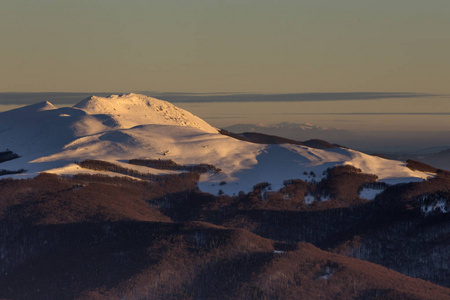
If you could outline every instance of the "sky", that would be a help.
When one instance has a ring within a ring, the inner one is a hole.
[[[417,143],[416,138],[425,144],[446,145],[450,137],[450,1],[446,0],[239,0],[89,0],[1,0],[0,8],[0,112],[45,100],[59,106],[72,105],[93,94],[102,96],[132,92],[145,94],[169,101],[203,118],[214,126],[223,127],[241,123],[259,123],[272,124],[280,122],[311,123],[320,127],[355,132],[360,132],[355,141],[364,138],[382,146]]]
[[[450,0],[279,0],[221,0],[145,0],[76,0],[2,0],[0,4],[0,92],[126,92],[147,91],[197,93],[235,92],[244,93],[398,92],[450,94]]]

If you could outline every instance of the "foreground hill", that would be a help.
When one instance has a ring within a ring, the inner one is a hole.
[[[0,272],[0,299],[219,299],[450,299],[450,289],[422,280],[406,276],[375,264],[321,250],[309,243],[282,242],[260,236],[243,229],[215,225],[205,222],[194,221],[172,222],[178,217],[165,211],[183,203],[191,207],[190,212],[185,209],[183,218],[199,218],[196,213],[211,206],[197,206],[201,201],[205,204],[222,203],[232,200],[225,196],[219,197],[198,193],[183,179],[178,181],[179,192],[175,195],[167,192],[174,187],[169,180],[146,182],[126,179],[85,175],[72,178],[63,178],[44,173],[31,180],[1,180],[0,249],[2,260]],[[323,229],[310,224],[310,230],[324,233]],[[266,221],[264,226],[277,225],[272,221]],[[268,215],[272,210],[267,206],[264,210]]]

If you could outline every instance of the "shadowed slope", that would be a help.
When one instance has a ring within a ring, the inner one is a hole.
[[[325,141],[317,139],[313,139],[309,140],[303,142],[277,136],[254,132],[246,132],[238,134],[222,129],[221,128],[220,133],[234,138],[240,140],[261,144],[287,144],[302,145],[313,148],[320,149],[330,149],[335,148],[340,146],[338,145],[329,143]]]

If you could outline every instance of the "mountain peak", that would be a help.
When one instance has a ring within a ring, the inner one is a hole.
[[[45,101],[35,104],[35,109],[36,107],[38,111],[52,110],[57,108],[54,105],[48,101]]]
[[[124,128],[129,128],[140,125],[156,124],[163,125],[173,125],[194,127],[210,133],[218,133],[216,129],[198,117],[166,101],[161,100],[144,95],[139,94],[129,93],[130,94],[112,95],[105,97],[91,96],[78,103],[74,107],[82,110],[90,114],[104,114],[109,115],[113,118]]]
[[[53,110],[57,109],[56,108],[53,104],[48,101],[44,101],[37,103],[17,108],[9,111],[3,112],[3,114],[8,115],[14,115],[18,114],[21,115],[26,114],[26,115],[44,111]]]
[[[43,101],[38,103],[37,103],[23,107],[22,109],[25,110],[32,112],[37,112],[56,109],[56,108],[53,104],[48,101]]]

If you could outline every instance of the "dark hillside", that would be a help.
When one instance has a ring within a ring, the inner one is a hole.
[[[407,163],[406,167],[410,168],[411,170],[415,170],[425,172],[437,173],[438,169],[436,168],[421,162],[409,159],[405,161]]]
[[[358,197],[361,187],[375,184],[376,178],[348,165],[327,170],[326,177],[322,182],[306,182],[294,179],[285,182],[285,187],[278,191],[269,191],[266,183],[256,184],[252,192],[234,197],[212,195],[199,192],[196,186],[199,174],[152,176],[141,180],[93,175],[78,175],[66,178],[45,173],[28,180],[0,180],[0,298],[15,299],[299,299],[450,299],[450,289],[404,275],[385,268],[381,265],[409,275],[449,286],[450,220],[447,214],[437,209],[425,215],[421,206],[431,205],[449,198],[450,177],[444,172],[427,181],[388,187],[372,201]],[[94,161],[89,163],[91,168],[106,168],[118,173],[130,171],[114,165]],[[315,196],[313,203],[305,202],[305,194]],[[331,253],[327,249],[346,256]],[[373,264],[355,258],[377,263]]]
[[[110,178],[101,178],[106,182],[83,182],[75,180],[63,179],[51,174],[42,174],[33,179],[25,180],[0,180],[0,188],[2,192],[0,196],[0,214],[3,220],[10,222],[17,222],[33,224],[52,224],[125,220],[156,221],[169,221],[170,219],[163,215],[155,208],[150,207],[145,201],[146,190],[150,188],[150,184],[135,182],[132,186],[112,184],[107,183]]]
[[[204,194],[192,194],[185,200],[171,200],[154,203],[160,206],[163,213],[178,221],[201,220],[228,227],[244,228],[264,237],[290,243],[301,241],[310,242],[324,249],[341,249],[337,252],[371,261],[410,275],[429,280],[450,287],[450,277],[448,261],[450,242],[446,235],[450,234],[448,214],[434,213],[425,218],[420,208],[422,196],[448,191],[450,187],[449,177],[444,173],[428,181],[392,186],[376,184],[386,189],[373,202],[358,197],[358,192],[362,186],[373,186],[376,178],[350,166],[344,166],[328,170],[327,176],[323,181],[316,184],[299,180],[287,181],[285,187],[276,192],[262,192],[263,184],[256,186],[253,192],[235,197],[222,196],[216,197]],[[326,201],[317,200],[310,204],[304,202],[306,193],[316,195],[330,195],[330,199]],[[426,224],[441,224],[431,226]]]
[[[298,243],[297,250],[283,254],[268,264],[268,266],[252,283],[257,286],[257,291],[269,299],[406,299],[448,299],[450,295],[445,288],[441,291],[434,290],[429,282],[408,278],[393,271],[374,264],[333,254],[319,249],[308,243]],[[251,299],[248,293],[246,298]]]
[[[182,224],[128,221],[65,224],[57,225],[40,225],[28,229],[27,233],[52,242],[53,247],[2,275],[0,282],[0,297],[15,299],[213,299],[221,298],[230,299],[300,299],[411,299],[450,299],[450,290],[421,280],[411,278],[376,265],[323,251],[309,244],[301,243],[285,252],[281,251],[274,253],[273,242],[245,231],[214,226],[199,222]],[[22,238],[16,239],[17,247],[21,247]]]
[[[356,235],[347,242],[345,242],[334,250],[339,253],[366,260],[388,267],[410,276],[426,279],[445,286],[450,287],[450,261],[445,257],[450,257],[450,215],[440,210],[435,201],[447,202],[447,207],[450,207],[450,177],[445,173],[438,173],[441,175],[426,181],[406,184],[389,187],[375,199],[374,206],[379,222],[378,226],[371,228],[362,235]],[[432,211],[426,214],[423,209],[428,205]]]

